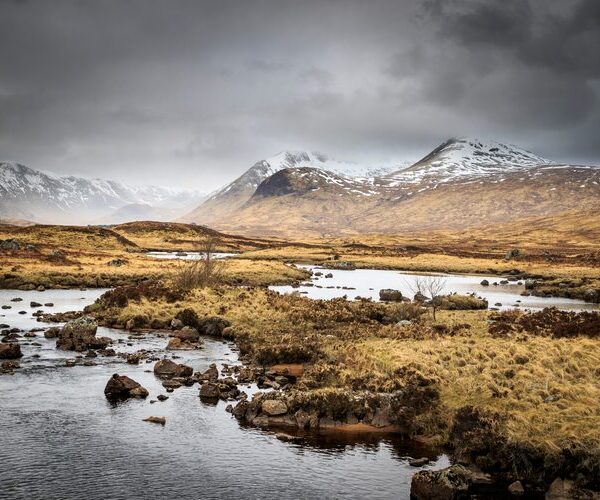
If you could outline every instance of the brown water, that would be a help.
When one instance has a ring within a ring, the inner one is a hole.
[[[399,438],[373,435],[311,435],[293,443],[278,438],[276,433],[241,426],[224,410],[226,403],[221,402],[215,406],[203,404],[198,397],[198,386],[178,388],[165,402],[149,403],[165,390],[151,372],[152,364],[129,365],[119,358],[94,358],[95,366],[64,367],[65,358],[74,358],[74,353],[54,350],[55,343],[39,333],[36,339],[19,338],[25,356],[21,361],[22,367],[13,375],[0,375],[0,498],[207,498],[408,498],[412,474],[418,469],[408,466],[408,457],[429,456],[433,461],[429,469],[448,466],[447,458]],[[41,325],[31,315],[30,301],[54,302],[55,306],[44,310],[62,311],[80,309],[100,295],[103,290],[29,292],[0,290],[0,305],[12,305],[12,310],[2,310],[1,322],[27,330]],[[238,364],[234,345],[206,338],[203,350],[181,352],[181,361],[197,370],[205,370],[212,363]],[[112,373],[126,374],[148,389],[151,397],[143,401],[133,400],[114,405],[105,400],[103,390]],[[144,348],[155,349],[163,357],[166,339],[159,335],[150,335],[142,341],[130,341],[122,331],[100,328],[98,334],[125,341],[114,345],[118,351],[131,352]],[[166,426],[147,423],[141,419],[151,415],[167,417]],[[15,296],[24,298],[20,303],[9,302]],[[27,315],[19,315],[18,310],[27,310]],[[41,346],[26,345],[33,341]]]

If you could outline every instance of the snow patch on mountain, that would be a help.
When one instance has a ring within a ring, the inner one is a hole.
[[[391,181],[390,186],[399,185],[405,183],[420,183],[425,180],[433,180],[437,183],[442,183],[507,173],[522,169],[528,169],[552,163],[550,161],[516,146],[501,143],[494,141],[471,138],[449,139],[439,146],[421,160],[406,169],[394,172],[385,177]]]

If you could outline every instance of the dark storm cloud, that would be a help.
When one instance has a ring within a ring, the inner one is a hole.
[[[482,136],[512,142],[559,160],[600,162],[600,144],[596,138],[600,121],[600,2],[593,0],[402,1],[218,1],[171,0],[33,1],[0,1],[0,157],[63,173],[108,176],[131,182],[155,182],[211,189],[232,178],[257,160],[290,148],[318,149],[344,159],[416,158],[447,137],[463,135]]]

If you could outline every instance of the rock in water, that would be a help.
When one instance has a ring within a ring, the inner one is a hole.
[[[57,349],[66,350],[74,350],[80,352],[87,351],[90,349],[104,349],[112,342],[110,338],[106,337],[96,337],[98,325],[97,321],[92,316],[82,316],[82,317],[69,321],[65,324],[57,335],[58,339],[56,345]]]
[[[284,401],[278,400],[267,400],[262,402],[262,406],[261,406],[263,413],[269,416],[277,416],[286,414],[288,410],[287,406]]]
[[[403,297],[402,293],[398,290],[390,289],[383,289],[379,291],[379,297],[381,301],[394,302],[403,302]]]
[[[0,343],[0,359],[17,359],[22,357],[23,355],[21,351],[20,345],[16,343]]]
[[[137,382],[127,376],[114,374],[109,380],[104,390],[104,393],[107,399],[114,401],[122,399],[135,398],[145,398],[149,395],[148,391]]]
[[[467,497],[471,482],[472,473],[466,468],[460,465],[453,465],[445,469],[437,471],[426,470],[417,472],[412,478],[410,497],[416,500],[452,500]]]
[[[156,376],[167,379],[177,377],[188,377],[192,376],[193,372],[193,368],[182,364],[179,364],[167,359],[164,359],[157,362],[154,366],[154,372]]]
[[[144,419],[143,420],[143,421],[153,423],[159,424],[164,426],[166,423],[166,418],[164,417],[151,416]]]

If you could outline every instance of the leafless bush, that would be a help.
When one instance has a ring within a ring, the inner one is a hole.
[[[197,288],[202,288],[213,285],[217,283],[222,273],[223,262],[214,257],[217,242],[215,238],[209,237],[200,248],[201,255],[199,259],[192,260],[184,263],[175,276],[175,284],[180,288],[184,290],[191,290]]]
[[[411,288],[416,297],[426,301],[428,306],[432,309],[433,319],[436,320],[436,312],[442,302],[442,293],[444,292],[446,285],[446,279],[442,276],[425,275],[415,277],[411,286]]]

